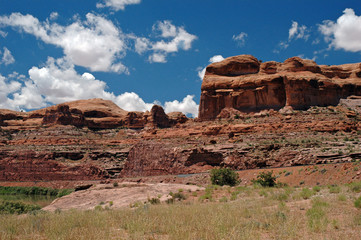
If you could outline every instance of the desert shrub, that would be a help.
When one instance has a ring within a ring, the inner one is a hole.
[[[176,200],[180,200],[179,201],[187,199],[186,198],[186,197],[183,193],[179,192],[178,193],[174,193],[172,197]]]
[[[154,205],[156,204],[160,204],[160,199],[156,198],[152,198],[148,200],[148,202]]]
[[[361,182],[353,182],[348,185],[350,191],[358,193],[361,192]]]
[[[347,199],[346,195],[342,194],[339,194],[338,196],[338,200],[341,201],[346,201]]]
[[[280,201],[287,201],[289,197],[289,192],[287,191],[281,191],[283,192],[278,192],[273,194],[272,196],[272,200],[273,199]]]
[[[306,213],[309,228],[314,231],[318,231],[325,230],[327,227],[329,221],[328,221],[325,209],[329,205],[325,202],[319,199],[315,199],[313,202],[312,206]]]
[[[207,199],[211,201],[212,201],[213,198],[212,193],[205,193],[205,194],[199,197],[199,201],[201,201],[201,202]]]
[[[354,205],[356,208],[361,208],[361,196],[355,200]]]
[[[210,173],[211,179],[212,184],[217,185],[223,186],[224,185],[234,186],[240,183],[239,178],[239,177],[237,173],[233,170],[228,168],[220,168],[218,169],[212,169]]]
[[[100,211],[104,210],[102,206],[100,205],[98,205],[94,207],[95,212],[96,211]]]
[[[181,201],[186,199],[186,196],[182,193],[180,192],[176,193],[170,192],[169,194],[172,198],[167,199],[166,202],[166,203],[171,204],[175,202],[176,200]]]
[[[268,197],[268,194],[266,190],[262,189],[259,193],[259,195],[264,197]]]
[[[113,185],[113,187],[118,187],[119,185],[119,183],[118,182],[114,182]]]
[[[314,193],[313,191],[308,188],[303,188],[300,194],[303,199],[308,199],[312,197]]]
[[[29,204],[25,204],[20,202],[3,201],[1,202],[0,203],[0,213],[3,214],[21,214],[30,212],[38,210],[42,209],[41,208],[40,206],[36,205]]]
[[[73,192],[73,189],[63,189],[59,190],[57,195],[55,196],[58,198],[68,195]]]
[[[273,174],[273,171],[265,171],[267,172],[262,172],[258,174],[257,178],[251,181],[255,184],[258,184],[262,186],[263,187],[272,187],[276,186],[276,178]]]
[[[340,193],[341,192],[341,188],[339,186],[335,185],[333,186],[329,186],[329,192],[332,193]]]
[[[315,192],[320,192],[321,188],[320,186],[314,186],[312,190]]]

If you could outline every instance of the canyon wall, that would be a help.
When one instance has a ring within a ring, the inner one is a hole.
[[[282,63],[273,61],[262,63],[257,59],[250,55],[241,55],[228,58],[220,62],[210,64],[207,68],[201,88],[201,97],[199,111],[199,118],[202,120],[210,120],[214,119],[221,113],[222,109],[231,108],[244,112],[255,112],[266,109],[271,109],[278,110],[286,106],[292,107],[294,109],[306,109],[312,106],[321,106],[338,105],[340,98],[346,98],[351,95],[361,95],[361,63],[349,64],[334,66],[317,65],[314,61],[302,59],[298,57],[288,59]]]

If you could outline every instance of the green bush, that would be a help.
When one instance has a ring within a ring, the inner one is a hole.
[[[8,187],[0,186],[0,194],[3,195],[35,195],[52,196],[61,197],[69,194],[74,191],[71,189],[57,189],[38,187]]]
[[[3,201],[1,202],[0,203],[0,213],[3,214],[21,214],[30,212],[38,210],[42,209],[41,208],[40,206],[36,205],[29,204],[25,204],[20,202]]]
[[[303,199],[307,199],[311,198],[314,194],[314,191],[309,189],[310,188],[303,188],[300,194]]]
[[[265,171],[267,172],[262,172],[258,174],[257,179],[252,180],[252,181],[254,184],[258,184],[264,187],[272,187],[276,186],[276,178],[277,177],[273,176],[273,171]]]
[[[354,205],[356,208],[361,208],[361,196],[355,200]]]
[[[212,184],[217,185],[223,186],[224,185],[234,186],[240,183],[239,178],[239,177],[237,173],[233,170],[228,168],[220,168],[218,169],[212,169],[210,173],[211,179]]]
[[[160,199],[156,198],[152,198],[148,200],[148,202],[154,205],[156,204],[160,204]]]
[[[353,182],[349,184],[348,186],[350,190],[350,191],[358,193],[361,192],[361,182]]]
[[[314,192],[320,192],[321,191],[321,187],[319,186],[314,186],[313,189]]]
[[[329,186],[329,192],[332,193],[340,193],[341,192],[341,188],[340,187],[336,185],[331,185],[333,186]]]

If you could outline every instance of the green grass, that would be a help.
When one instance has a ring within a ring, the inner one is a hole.
[[[314,194],[314,191],[308,188],[303,188],[300,194],[303,199],[307,199],[311,198]]]
[[[50,188],[34,187],[8,187],[0,186],[0,195],[30,195],[35,196],[33,195],[44,196],[52,196],[61,197],[69,194],[74,191],[71,189],[54,189]]]
[[[347,190],[349,186],[340,185],[342,194],[333,195],[326,191],[319,191],[315,197],[316,191],[306,188],[295,188],[291,187],[275,188],[243,187],[222,188],[209,185],[203,193],[199,192],[199,200],[205,195],[211,196],[212,201],[200,202],[197,198],[187,197],[193,194],[186,191],[171,194],[184,194],[187,199],[180,201],[175,201],[171,204],[162,203],[153,205],[149,203],[120,209],[109,208],[107,204],[97,206],[92,210],[82,211],[78,210],[47,212],[40,211],[20,216],[12,214],[0,214],[0,239],[136,239],[270,239],[361,239],[361,218],[359,210],[355,208],[355,201],[347,201],[347,199],[356,199],[360,195]],[[306,192],[307,200],[301,197],[302,192]],[[346,201],[341,200],[339,196],[346,197]]]
[[[0,203],[0,214],[21,214],[30,212],[34,211],[39,210],[42,208],[38,205],[26,204],[20,202],[2,201]]]
[[[326,214],[325,208],[329,207],[328,206],[328,203],[319,199],[315,199],[313,200],[311,209],[307,210],[306,217],[307,215],[308,227],[313,231],[322,231],[326,230],[328,225],[329,221]]]

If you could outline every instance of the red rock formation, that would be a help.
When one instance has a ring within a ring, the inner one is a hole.
[[[153,106],[150,113],[151,119],[150,117],[149,121],[153,126],[161,128],[167,128],[171,126],[168,115],[166,115],[162,107],[158,105],[153,105]]]
[[[273,109],[278,110],[286,106],[290,106],[295,109],[306,109],[312,106],[320,106],[337,105],[340,99],[352,95],[361,95],[361,63],[336,66],[331,66],[317,65],[314,61],[302,59],[298,57],[287,59],[284,63],[272,62],[261,63],[254,57],[247,54],[228,58],[221,62],[210,64],[206,70],[201,89],[202,91],[199,112],[199,118],[202,120],[215,119],[221,112],[225,108],[233,108],[243,112],[259,111],[265,109]]]
[[[28,181],[51,180],[68,180],[101,179],[108,177],[107,172],[96,166],[89,164],[82,164],[71,167],[65,165],[55,160],[52,160],[56,155],[46,152],[25,151],[7,152],[2,151],[0,154],[0,181]],[[78,158],[73,154],[70,158]]]
[[[188,119],[183,113],[173,113],[169,116],[165,114],[162,106],[154,105],[151,112],[128,112],[120,108],[111,101],[100,99],[91,99],[87,100],[81,100],[69,102],[30,112],[18,112],[4,109],[0,109],[0,126],[5,126],[12,129],[23,129],[36,128],[43,125],[72,125],[78,127],[87,127],[91,129],[112,129],[122,127],[137,129],[142,129],[146,126],[161,128],[167,128],[180,123],[185,123]]]
[[[79,127],[83,127],[85,124],[85,119],[81,111],[74,111],[74,108],[71,114],[69,107],[70,106],[63,104],[65,105],[58,105],[52,108],[47,109],[44,117],[43,118],[42,124],[45,125],[73,125]]]

